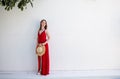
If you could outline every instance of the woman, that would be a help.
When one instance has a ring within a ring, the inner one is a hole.
[[[37,42],[37,46],[42,45],[46,46],[45,47],[45,54],[41,56],[38,56],[38,70],[37,74],[46,75],[50,74],[49,73],[49,51],[48,42],[50,38],[49,34],[47,30],[47,21],[44,19],[40,21],[40,27],[38,31],[38,37]]]

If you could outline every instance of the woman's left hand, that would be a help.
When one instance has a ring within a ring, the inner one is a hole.
[[[43,43],[41,44],[44,45],[47,43],[45,42]]]

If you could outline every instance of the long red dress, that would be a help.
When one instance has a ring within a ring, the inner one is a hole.
[[[49,50],[48,43],[46,43],[45,45],[46,51],[45,49],[45,54],[42,56],[38,56],[38,71],[39,73],[41,69],[41,75],[48,75],[49,73]],[[44,43],[46,40],[46,34],[45,30],[41,33],[38,32],[38,43]]]

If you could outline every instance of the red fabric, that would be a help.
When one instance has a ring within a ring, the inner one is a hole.
[[[46,50],[44,55],[42,56],[38,56],[38,71],[39,73],[41,69],[41,74],[44,75],[50,74],[49,73],[49,49],[48,42],[45,46]],[[46,40],[46,34],[44,30],[41,34],[39,32],[38,35],[38,43],[44,43]]]

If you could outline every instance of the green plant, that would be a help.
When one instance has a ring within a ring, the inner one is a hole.
[[[5,10],[10,11],[8,10],[12,10],[13,7],[15,7],[16,3],[19,10],[20,8],[23,12],[24,8],[27,8],[27,4],[30,3],[33,8],[33,4],[32,1],[34,0],[30,1],[32,0],[0,0],[0,6],[4,6],[5,8]]]

